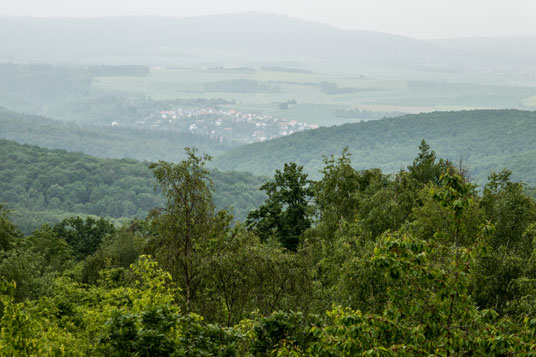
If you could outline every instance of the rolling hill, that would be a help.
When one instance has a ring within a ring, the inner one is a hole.
[[[312,56],[323,62],[327,57],[351,60],[361,59],[366,62],[381,60],[385,63],[396,60],[413,62],[420,57],[419,62],[443,50],[432,44],[400,36],[364,31],[346,31],[327,25],[272,14],[250,13],[241,13],[183,18],[163,17],[115,17],[82,19],[50,18],[0,17],[0,54],[6,58],[46,61],[77,62],[90,63],[113,62],[120,58],[137,59],[129,62],[160,63],[180,63],[191,62],[196,56],[206,63],[231,60],[239,51],[242,55],[241,61],[282,62],[302,61]]]
[[[229,14],[180,18],[151,16],[136,17],[74,18],[40,18],[0,16],[0,59],[7,61],[24,61],[62,63],[134,64],[180,66],[256,65],[301,66],[318,69],[330,68],[340,72],[362,73],[373,70],[377,75],[388,69],[391,76],[406,70],[414,73],[429,74],[428,79],[435,78],[440,73],[447,73],[450,78],[460,74],[468,65],[481,67],[496,66],[532,66],[536,53],[533,45],[536,41],[534,37],[427,40],[418,40],[401,36],[377,32],[339,29],[329,25],[279,15],[263,13],[237,13]]]
[[[475,180],[482,183],[490,172],[508,168],[514,172],[513,177],[532,185],[536,185],[536,112],[512,110],[475,110],[455,112],[438,112],[400,117],[317,129],[299,133],[262,143],[251,144],[227,152],[218,157],[213,164],[220,169],[249,171],[258,174],[272,175],[275,169],[281,169],[285,162],[296,162],[304,166],[306,171],[314,177],[318,177],[318,170],[323,167],[322,156],[339,155],[346,146],[351,150],[353,166],[362,169],[378,167],[388,172],[394,172],[409,165],[416,155],[421,140],[426,140],[439,156],[458,163],[461,158]]]
[[[231,143],[222,143],[218,140],[207,136],[194,134],[188,132],[174,133],[163,131],[134,129],[106,126],[83,126],[70,122],[63,122],[36,115],[28,115],[13,112],[0,107],[0,139],[14,140],[20,143],[36,145],[51,149],[62,149],[74,152],[80,152],[102,158],[131,158],[150,161],[163,160],[177,162],[184,158],[184,147],[196,147],[201,151],[213,155],[219,154],[236,145]]]
[[[163,197],[153,190],[154,184],[153,176],[146,163],[130,159],[101,159],[79,153],[73,153],[62,150],[50,150],[0,139],[0,202],[15,210],[14,214],[15,222],[27,233],[45,223],[52,223],[71,215],[97,215],[117,219],[143,218],[151,208],[163,206]],[[249,211],[259,206],[265,199],[265,194],[258,189],[268,178],[237,172],[223,172],[215,170],[210,173],[214,185],[214,203],[218,209],[231,208],[238,220],[243,220]]]

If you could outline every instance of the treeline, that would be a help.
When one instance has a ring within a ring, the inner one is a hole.
[[[319,87],[321,91],[328,95],[345,94],[350,93],[354,93],[358,91],[357,89],[350,87],[339,87],[336,83],[327,81],[323,81],[319,83]]]
[[[208,69],[209,71],[226,72],[240,72],[253,73],[257,70],[255,68],[251,67],[244,66],[240,67],[229,67],[219,66],[215,66],[213,67],[209,67]],[[177,67],[177,69],[182,69],[181,67]],[[171,67],[171,69],[175,69],[173,68]]]
[[[357,108],[349,108],[351,109],[339,110],[335,110],[335,116],[340,118],[351,119],[361,119],[374,120],[391,117],[395,117],[400,116],[406,114],[402,112],[381,112],[364,110]]]
[[[146,76],[150,73],[150,69],[148,66],[140,65],[101,65],[97,66],[90,66],[85,69],[91,76]]]
[[[422,141],[417,157],[404,169],[388,176],[379,169],[355,170],[345,149],[339,157],[325,157],[320,179],[312,182],[297,163],[286,163],[262,188],[268,199],[249,214],[244,225],[231,225],[228,212],[215,210],[205,159],[194,150],[187,151],[187,158],[176,164],[160,161],[149,166],[165,199],[162,209],[154,209],[144,220],[134,220],[117,229],[104,220],[71,218],[23,237],[4,210],[0,210],[0,262],[2,315],[0,321],[0,352],[4,355],[140,355],[181,356],[310,355],[327,356],[390,355],[532,355],[536,350],[536,265],[536,202],[525,193],[524,185],[513,181],[508,170],[492,174],[481,193],[467,178],[465,171],[440,158]]]
[[[24,215],[15,214],[16,221],[27,234],[45,222],[54,222],[68,213],[73,214],[93,215],[114,218],[144,218],[151,208],[162,206],[163,198],[160,193],[154,191],[154,181],[147,164],[131,159],[112,160],[108,159],[100,159],[77,153],[72,153],[60,150],[47,150],[35,146],[21,145],[11,141],[0,140],[0,202],[7,203],[10,207],[24,210]],[[211,173],[215,189],[214,201],[218,208],[234,208],[234,214],[241,220],[265,198],[258,189],[265,179],[244,173],[232,172],[220,172],[216,170]]]
[[[281,88],[277,85],[273,86],[266,83],[254,80],[246,79],[237,79],[233,80],[229,80],[214,82],[204,83],[204,91],[209,92],[225,92],[248,93],[273,92],[279,92]]]
[[[288,67],[274,66],[264,66],[260,68],[265,71],[283,72],[290,73],[292,73],[313,74],[314,72],[310,70],[305,69]]]
[[[323,165],[321,158],[341,151],[344,147],[348,147],[353,156],[353,166],[358,169],[378,167],[387,172],[396,172],[416,155],[418,144],[423,137],[442,156],[467,167],[470,174],[478,184],[483,185],[490,173],[508,167],[514,172],[514,178],[523,181],[532,186],[536,186],[536,143],[533,139],[536,135],[536,112],[512,110],[473,110],[475,111],[438,112],[371,121],[306,131],[261,143],[255,143],[229,151],[215,160],[216,167],[251,172],[258,174],[269,175],[286,162],[294,161],[303,166],[306,172],[316,178]]]

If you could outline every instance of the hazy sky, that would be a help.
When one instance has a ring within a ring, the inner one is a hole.
[[[283,14],[304,19],[331,24],[339,28],[371,30],[398,34],[418,38],[431,38],[480,36],[536,35],[536,0],[338,0],[150,0],[0,0],[0,15],[11,15],[47,17],[84,17],[134,15],[192,16],[223,13],[251,11]]]

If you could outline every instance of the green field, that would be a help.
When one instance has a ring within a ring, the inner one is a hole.
[[[335,111],[355,107],[369,111],[418,113],[442,110],[455,110],[489,108],[493,109],[508,108],[526,109],[536,105],[536,87],[520,87],[425,81],[385,80],[360,76],[356,77],[347,77],[313,73],[301,73],[266,70],[237,70],[221,68],[213,69],[187,68],[173,69],[154,67],[147,77],[98,77],[93,84],[95,88],[131,92],[142,92],[154,99],[160,100],[180,98],[223,98],[229,100],[235,100],[236,104],[229,107],[245,110],[260,111],[277,116],[325,126],[354,122],[361,119],[343,119],[335,116]],[[278,87],[279,91],[261,92],[209,92],[204,89],[206,83],[237,80],[238,79],[254,80],[274,87]],[[350,88],[351,92],[331,94],[324,93],[320,86],[321,82],[333,83],[339,88]],[[279,109],[279,103],[292,99],[296,100],[298,104],[286,110]]]
[[[523,104],[528,107],[536,107],[536,95],[534,95],[530,97],[524,99]]]

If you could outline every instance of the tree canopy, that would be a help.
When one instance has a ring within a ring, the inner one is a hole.
[[[164,198],[146,218],[131,220],[116,228],[103,219],[74,217],[52,227],[44,225],[27,236],[20,233],[6,210],[0,210],[0,299],[2,310],[0,317],[0,354],[5,355],[155,355],[170,356],[319,355],[323,356],[392,355],[531,355],[536,349],[536,263],[536,204],[522,183],[513,181],[509,170],[492,173],[483,191],[478,191],[464,172],[448,161],[439,159],[423,140],[419,153],[407,169],[388,175],[379,169],[357,170],[352,167],[348,150],[337,156],[325,157],[320,180],[312,182],[297,163],[287,163],[262,188],[267,193],[267,201],[249,215],[247,226],[232,221],[229,213],[214,207],[211,177],[206,166],[208,157],[188,148],[185,160],[175,163],[161,161],[151,164],[155,185]]]
[[[268,197],[264,204],[257,209],[249,213],[246,224],[264,241],[273,236],[279,241],[282,246],[290,250],[295,251],[298,246],[300,238],[304,231],[310,227],[312,222],[312,211],[309,206],[309,202],[312,198],[313,193],[312,186],[312,182],[307,179],[307,175],[302,172],[303,168],[294,163],[284,164],[283,171],[277,170],[274,176],[274,180],[264,184],[260,189],[265,191]]]

